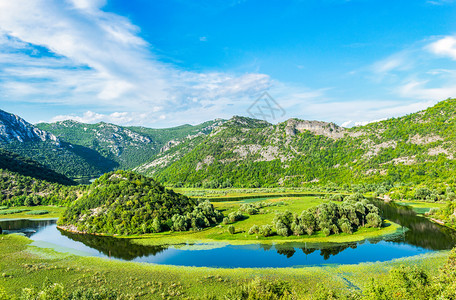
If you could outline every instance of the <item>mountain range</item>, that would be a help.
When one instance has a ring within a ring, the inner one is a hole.
[[[344,128],[332,123],[291,119],[278,124],[271,124],[265,121],[236,116],[228,120],[218,119],[194,126],[188,125],[165,129],[153,129],[142,127],[127,127],[106,123],[86,124],[68,120],[54,123],[42,123],[33,125],[15,115],[0,110],[0,147],[6,150],[34,160],[51,169],[72,178],[96,177],[103,173],[118,169],[132,169],[140,173],[154,177],[163,183],[174,186],[213,187],[253,187],[298,186],[323,183],[348,184],[359,182],[419,183],[430,181],[452,184],[456,174],[454,159],[455,151],[456,99],[447,99],[425,110],[401,117],[350,128]]]

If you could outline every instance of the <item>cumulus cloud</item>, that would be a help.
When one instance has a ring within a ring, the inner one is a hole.
[[[437,55],[444,56],[448,57],[454,60],[456,60],[456,38],[452,36],[447,36],[445,37],[440,39],[430,44],[428,48],[433,53]]]

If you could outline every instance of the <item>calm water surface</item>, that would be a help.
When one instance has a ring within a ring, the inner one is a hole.
[[[314,265],[337,264],[355,264],[365,262],[385,261],[435,251],[452,249],[456,243],[456,235],[454,231],[433,223],[422,217],[416,215],[412,209],[392,204],[378,203],[384,218],[388,219],[403,226],[403,230],[396,235],[372,240],[341,244],[327,244],[291,243],[283,245],[263,245],[259,244],[238,246],[219,243],[196,245],[154,246],[144,246],[133,244],[127,239],[75,234],[62,231],[56,228],[56,220],[42,220],[38,221],[24,220],[1,221],[0,225],[6,233],[22,232],[34,241],[32,245],[43,247],[53,248],[58,251],[130,261],[175,265],[235,268],[242,267],[294,267]]]

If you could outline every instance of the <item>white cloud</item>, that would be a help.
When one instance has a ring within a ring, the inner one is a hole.
[[[58,103],[63,105],[80,106],[89,105],[91,110],[98,109],[102,111],[114,110],[129,111],[154,112],[157,106],[164,111],[173,111],[186,110],[191,103],[200,109],[212,105],[228,101],[240,103],[252,95],[270,87],[270,79],[266,74],[197,73],[185,71],[161,62],[151,51],[151,46],[138,35],[139,29],[127,19],[102,10],[106,0],[18,0],[12,1],[0,0],[0,86],[3,99],[11,101],[21,101],[43,103]],[[82,116],[86,120],[97,120],[103,116]]]
[[[68,119],[77,121],[83,123],[96,123],[102,121],[116,124],[135,125],[148,118],[148,113],[115,112],[110,114],[104,114],[98,113],[91,111],[85,111],[82,116],[72,115],[59,115],[52,118],[51,122],[63,121]]]
[[[452,36],[446,36],[446,37],[439,39],[439,40],[432,43],[428,46],[428,49],[433,53],[437,55],[448,57],[454,60],[456,60],[456,38]]]

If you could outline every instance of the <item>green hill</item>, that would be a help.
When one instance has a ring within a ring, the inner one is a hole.
[[[235,117],[222,125],[196,144],[192,145],[190,141],[161,153],[152,161],[136,169],[145,174],[153,174],[160,181],[173,186],[216,187],[255,187],[296,186],[335,183],[339,185],[350,185],[362,183],[414,184],[435,183],[452,184],[456,175],[454,158],[456,137],[455,133],[456,99],[449,99],[423,111],[404,116],[349,129],[343,128],[331,123],[293,119],[274,125],[262,121],[239,117]],[[178,157],[174,160],[173,155],[182,149]]]
[[[9,151],[0,148],[0,169],[8,170],[9,171],[18,173],[24,176],[32,177],[38,179],[54,183],[57,183],[65,185],[73,185],[76,183],[67,177],[52,170],[32,160],[18,155]]]
[[[93,163],[94,167],[100,165],[105,172],[117,169],[130,169],[143,164],[162,151],[166,149],[171,145],[179,144],[184,140],[190,140],[199,136],[209,134],[223,120],[211,121],[194,126],[190,125],[185,125],[172,128],[158,129],[154,129],[142,127],[126,127],[102,122],[95,124],[87,124],[69,120],[53,123],[42,123],[35,125],[39,129],[53,134],[60,140],[70,144],[75,148],[86,149],[94,157],[100,158],[98,161]]]
[[[122,171],[117,171],[103,175],[92,184],[84,195],[70,206],[59,221],[59,225],[69,230],[91,233],[122,234],[134,234],[156,232],[170,229],[180,231],[191,229],[196,230],[213,225],[220,221],[221,215],[209,202],[198,203],[198,201],[166,189],[154,180],[132,172]]]

